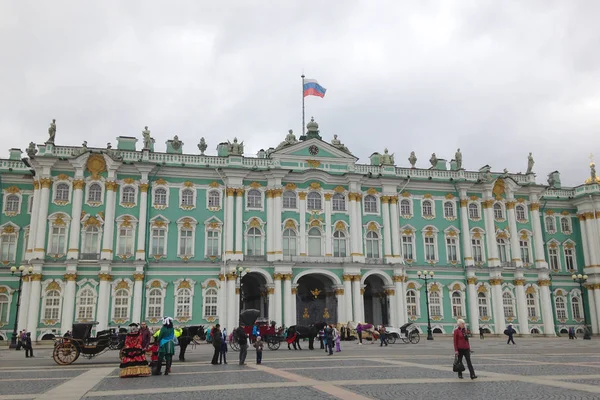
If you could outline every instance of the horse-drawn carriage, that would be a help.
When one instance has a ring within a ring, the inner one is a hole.
[[[111,328],[98,332],[94,338],[91,333],[93,326],[98,324],[98,322],[82,323],[73,324],[72,336],[66,336],[56,338],[53,353],[53,358],[56,363],[60,365],[70,365],[82,355],[86,358],[90,359],[109,350],[121,350],[124,345],[124,336],[118,334],[115,328]]]
[[[286,340],[282,334],[282,328],[276,329],[274,321],[269,324],[267,320],[257,320],[260,313],[258,310],[245,310],[239,315],[244,325],[243,330],[250,339],[252,336],[253,326],[258,322],[259,334],[264,342],[270,350],[278,350],[280,347],[281,341]],[[234,330],[230,335],[229,343],[232,350],[237,351],[240,349],[237,334],[237,330]]]
[[[418,330],[411,321],[403,325],[398,329],[394,328],[386,327],[386,333],[388,337],[389,342],[391,343],[395,343],[396,339],[401,339],[405,343],[417,344],[420,340],[420,336]],[[390,339],[393,338],[393,342]]]

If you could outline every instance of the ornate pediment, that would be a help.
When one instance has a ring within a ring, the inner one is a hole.
[[[315,138],[303,141],[300,141],[295,144],[277,150],[271,154],[271,158],[283,161],[287,160],[296,161],[305,161],[310,160],[314,165],[313,161],[317,160],[321,162],[325,159],[333,161],[338,160],[342,163],[355,163],[358,158],[336,146],[319,139]]]

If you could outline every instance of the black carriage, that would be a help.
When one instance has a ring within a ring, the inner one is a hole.
[[[78,359],[80,355],[88,359],[93,358],[102,353],[109,350],[121,350],[124,345],[125,335],[120,332],[118,334],[115,328],[111,328],[97,332],[95,337],[92,336],[92,329],[99,322],[93,322],[89,323],[81,323],[73,324],[72,336],[56,338],[53,353],[53,358],[56,363],[60,365],[69,365]]]
[[[419,343],[420,337],[418,330],[411,321],[400,327],[400,333],[401,333],[400,337],[404,343],[408,343],[415,344]]]

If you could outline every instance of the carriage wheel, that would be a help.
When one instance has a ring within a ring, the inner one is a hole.
[[[69,365],[73,363],[79,357],[80,353],[79,349],[74,343],[70,342],[64,342],[57,345],[54,349],[53,354],[53,358],[56,363],[60,365]]]
[[[396,339],[397,339],[395,334],[391,334],[389,335],[388,335],[387,339],[389,344],[394,344],[396,343]]]
[[[409,337],[410,343],[415,344],[419,343],[420,340],[420,336],[418,332],[416,331],[412,331]]]
[[[231,349],[235,351],[239,351],[240,349],[239,344],[234,340],[235,341],[231,341],[230,344]]]
[[[280,341],[273,340],[269,340],[267,343],[270,350],[278,350],[280,347]]]
[[[401,338],[404,344],[409,343],[409,335],[408,333],[404,333],[404,335],[401,335]]]

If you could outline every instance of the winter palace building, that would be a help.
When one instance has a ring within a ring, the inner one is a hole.
[[[492,172],[488,165],[474,172],[463,169],[460,151],[450,162],[432,156],[429,168],[416,168],[414,153],[407,168],[397,166],[388,151],[373,154],[364,165],[336,138],[324,141],[313,119],[298,139],[291,131],[277,147],[260,151],[256,157],[245,157],[242,143],[228,141],[217,145],[217,155],[205,155],[206,143],[201,139],[198,154],[183,153],[183,144],[177,137],[166,142],[166,152],[158,152],[146,127],[141,145],[135,137],[118,137],[116,147],[94,148],[55,145],[56,124],[52,123],[48,142],[29,146],[24,159],[19,149],[10,149],[10,158],[0,160],[1,197],[0,338],[9,339],[18,313],[18,329],[28,329],[38,340],[65,333],[76,322],[98,321],[97,331],[144,320],[154,327],[164,315],[173,316],[180,326],[218,323],[230,329],[236,326],[239,307],[259,309],[263,317],[283,325],[356,321],[397,326],[413,321],[423,333],[427,326],[426,292],[434,333],[451,333],[459,316],[476,332],[480,327],[498,334],[511,322],[519,333],[553,335],[572,327],[583,329],[586,319],[594,333],[600,332],[600,180],[595,175],[595,165],[586,183],[576,187],[561,187],[559,172],[553,172],[544,186],[536,182],[531,155],[527,173]],[[27,265],[23,275],[21,303],[17,312],[19,273],[11,274],[9,267]],[[590,276],[583,288],[571,279],[573,272]],[[416,274],[424,269],[436,273],[426,284]],[[239,280],[236,274],[240,267],[249,271]]]

